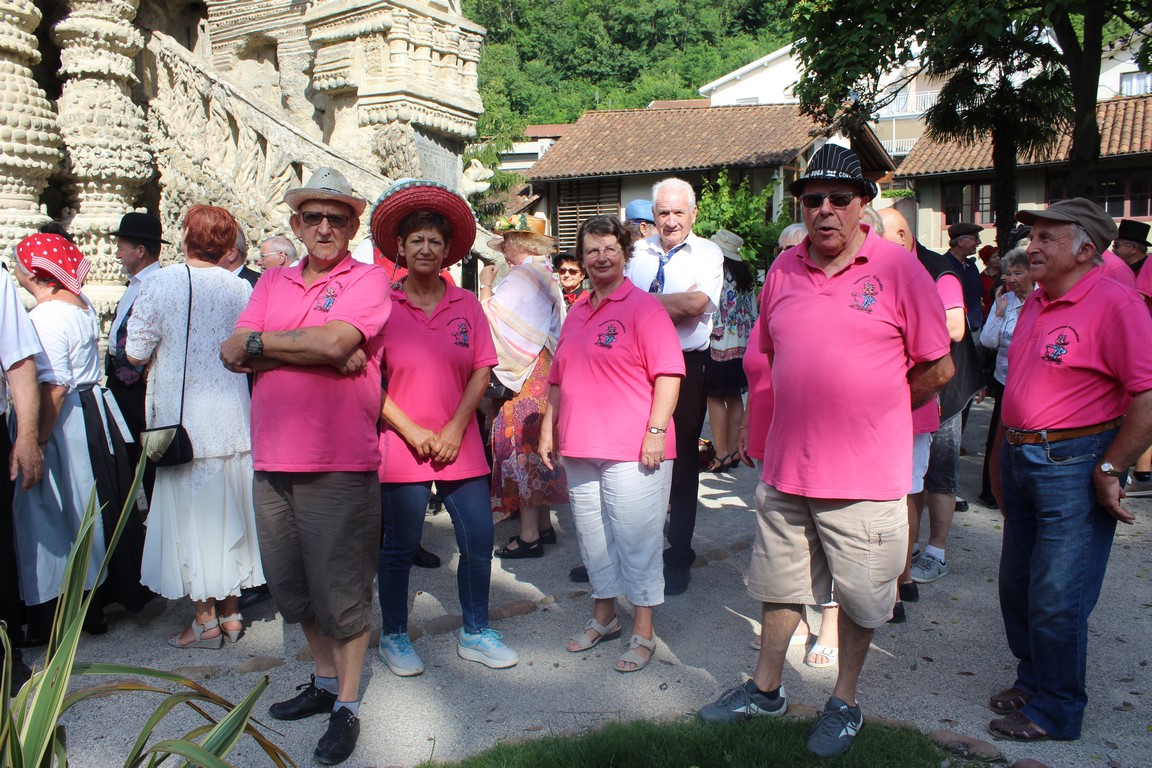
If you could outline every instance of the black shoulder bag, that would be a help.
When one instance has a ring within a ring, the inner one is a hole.
[[[186,383],[188,346],[190,334],[190,320],[192,301],[192,285],[190,268],[186,266],[189,281],[188,308],[180,407],[180,415],[177,423],[173,425],[143,430],[140,437],[143,453],[157,466],[175,466],[192,462],[194,455],[191,440],[182,423]]]

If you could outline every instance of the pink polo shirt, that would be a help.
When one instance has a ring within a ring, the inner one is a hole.
[[[479,301],[472,293],[448,284],[446,293],[430,317],[420,308],[409,303],[405,291],[393,291],[392,312],[387,325],[384,343],[383,372],[386,389],[391,398],[412,421],[428,429],[439,432],[456,413],[470,377],[478,369],[494,366],[497,362],[495,346]],[[474,418],[469,418],[456,460],[448,465],[419,458],[398,432],[386,425],[380,436],[381,463],[379,473],[380,482],[419,482],[438,479],[457,480],[486,475],[489,470],[478,425]]]
[[[301,275],[306,259],[296,266],[267,270],[254,288],[249,302],[235,327],[270,332],[322,326],[336,320],[347,322],[361,332],[368,361],[366,368],[353,376],[343,376],[332,365],[288,365],[255,374],[252,398],[251,423],[254,468],[259,471],[290,472],[376,471],[380,464],[377,427],[381,405],[380,370],[384,328],[392,305],[387,274],[379,267],[359,263],[348,256],[311,286],[305,286]]]
[[[938,397],[934,397],[932,400],[913,410],[913,434],[924,434],[933,433],[940,428],[940,409]],[[936,288],[944,307],[945,311],[958,308],[964,310],[965,306],[962,288],[958,278],[953,274],[942,274],[936,284]]]
[[[749,386],[747,408],[748,419],[747,452],[753,459],[764,459],[764,445],[772,419],[774,404],[771,371],[767,355],[761,351],[759,341],[762,326],[756,322],[751,329],[742,363]]]
[[[660,302],[625,279],[615,292],[594,309],[587,294],[569,309],[549,376],[549,383],[561,387],[557,423],[560,454],[573,457],[633,462],[640,461],[643,441],[649,425],[656,376],[666,375],[683,377],[686,369],[676,329]],[[670,419],[666,430],[666,459],[675,459],[675,430]]]
[[[914,255],[876,236],[865,226],[867,238],[853,262],[829,278],[808,256],[809,239],[780,255],[771,267],[762,295],[761,348],[770,354],[775,408],[765,447],[763,481],[784,492],[819,498],[894,500],[908,494],[912,472],[912,421],[907,373],[912,364],[937,360],[950,353],[950,344],[942,304],[931,277]]]
[[[1136,283],[1136,290],[1142,295],[1147,298],[1152,298],[1152,271],[1149,267],[1150,262],[1146,260],[1135,279]]]
[[[1007,427],[1031,430],[1066,429],[1095,425],[1125,414],[1134,395],[1152,388],[1152,355],[1141,353],[1152,337],[1152,316],[1138,294],[1108,278],[1102,269],[1091,269],[1062,298],[1050,300],[1043,288],[1033,292],[1023,304],[1008,352],[1008,368],[1001,422]]]
[[[1126,262],[1110,250],[1105,250],[1102,255],[1102,269],[1106,276],[1131,289],[1136,289],[1136,276]]]

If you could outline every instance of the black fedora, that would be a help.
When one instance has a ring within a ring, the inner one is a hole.
[[[147,213],[132,212],[124,214],[117,230],[110,233],[111,236],[137,241],[157,242],[165,244],[171,244],[162,238],[162,226],[159,219]]]

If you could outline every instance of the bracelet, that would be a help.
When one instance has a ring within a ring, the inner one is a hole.
[[[649,426],[647,430],[649,434],[664,434],[668,431],[666,429],[662,429],[654,426]]]
[[[738,428],[738,431],[742,430],[746,430],[749,428],[745,425],[743,425]]]
[[[481,289],[489,289],[489,291],[492,287],[491,283],[487,285],[483,284],[480,284],[479,287]]]

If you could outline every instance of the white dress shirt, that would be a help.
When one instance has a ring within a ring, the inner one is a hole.
[[[675,326],[683,351],[707,350],[709,346],[713,315],[718,309],[723,282],[723,255],[717,244],[690,233],[681,246],[667,262],[664,268],[663,295],[699,291],[708,296],[708,305],[702,314],[676,322]],[[640,290],[647,292],[659,271],[660,257],[664,252],[657,234],[634,243],[633,256],[626,267],[626,274]]]

